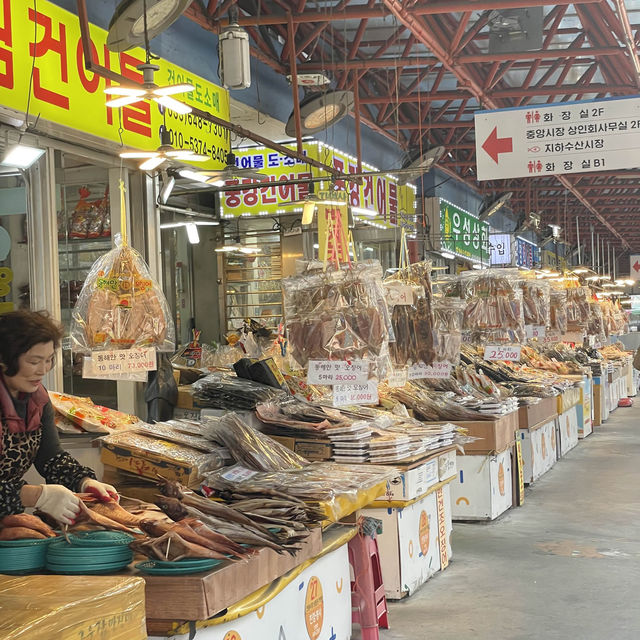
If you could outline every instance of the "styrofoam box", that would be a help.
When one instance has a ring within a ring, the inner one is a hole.
[[[197,640],[248,640],[256,638],[293,640],[307,638],[350,640],[352,628],[350,574],[347,545],[345,544],[314,562],[268,602],[254,611],[229,622],[204,627],[197,630]],[[188,640],[189,634],[171,636],[172,640]],[[166,636],[150,636],[148,640],[159,640]]]
[[[528,484],[532,483],[552,468],[556,461],[557,455],[556,420],[553,419],[543,425],[543,426],[533,430],[527,429],[519,429],[518,436],[521,440],[523,460],[524,482]]]
[[[578,406],[578,438],[585,438],[593,432],[592,407],[592,381],[586,376],[580,384],[581,390],[581,402]]]
[[[397,475],[387,482],[386,490],[384,495],[379,497],[375,502],[380,503],[398,501],[405,501],[412,500],[426,493],[429,488],[438,483],[438,459],[435,458],[412,469],[404,471],[399,471]]]
[[[368,516],[380,519],[383,523],[383,533],[377,537],[380,556],[382,575],[386,597],[390,599],[400,599],[412,593],[442,567],[439,529],[442,524],[443,553],[446,565],[451,557],[450,535],[452,530],[450,484],[430,493],[418,501],[403,508],[367,508],[362,512]],[[438,520],[438,493],[442,500],[442,521]]]
[[[458,456],[457,463],[458,469],[457,478],[452,484],[452,504],[453,520],[493,520],[510,508],[512,504],[512,469],[511,448],[500,453],[492,455],[470,455]]]
[[[567,411],[559,415],[557,419],[558,449],[561,457],[565,455],[578,444],[578,412],[579,405],[576,405]]]
[[[456,460],[457,456],[455,450],[453,450],[442,454],[438,458],[438,469],[439,481],[444,481],[456,475],[457,466],[456,465]]]

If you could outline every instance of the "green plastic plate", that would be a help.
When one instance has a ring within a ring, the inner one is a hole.
[[[175,566],[171,567],[163,566],[157,566],[156,561],[149,561],[137,563],[135,566],[141,572],[151,575],[162,575],[166,576],[177,575],[184,575],[206,571],[214,567],[219,561],[213,559],[209,561],[211,564],[205,568],[204,566],[182,565],[178,562],[174,563]]]
[[[69,539],[74,546],[93,547],[122,546],[127,545],[135,538],[125,532],[110,531],[91,531],[89,532],[83,532],[76,534],[70,534]]]
[[[0,548],[9,548],[24,547],[41,545],[50,543],[62,539],[59,537],[55,538],[35,539],[24,539],[16,540],[0,541]]]
[[[205,567],[205,570],[217,565],[221,563],[221,560],[204,558],[185,558],[178,561],[168,561],[152,560],[157,567],[167,567],[171,568],[182,567]]]

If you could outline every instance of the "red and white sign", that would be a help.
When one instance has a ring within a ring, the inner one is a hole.
[[[520,361],[521,355],[521,348],[520,344],[515,346],[485,346],[484,359],[488,361]]]
[[[640,167],[640,97],[540,105],[491,111],[479,111],[475,113],[476,155],[478,180],[485,180],[566,174]]]
[[[445,379],[450,377],[451,373],[451,363],[446,361],[441,362],[435,362],[431,365],[427,365],[423,362],[421,362],[411,365],[408,370],[408,380],[429,378],[432,379]]]
[[[637,281],[640,281],[640,254],[630,255],[630,279]]]

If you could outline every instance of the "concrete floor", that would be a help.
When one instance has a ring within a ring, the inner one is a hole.
[[[605,424],[584,440],[527,491],[523,507],[509,511],[496,521],[488,524],[454,524],[452,539],[453,558],[449,567],[436,575],[408,599],[390,604],[391,629],[380,631],[381,640],[547,639],[588,640],[638,640],[640,636],[640,397],[635,408],[618,408]]]

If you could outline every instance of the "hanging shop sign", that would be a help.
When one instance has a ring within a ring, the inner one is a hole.
[[[540,251],[536,244],[518,236],[516,238],[516,266],[531,269],[540,264]]]
[[[492,265],[510,265],[512,261],[512,251],[511,234],[489,234],[490,263]]]
[[[336,181],[336,187],[347,192],[349,206],[377,212],[376,218],[362,220],[372,222],[385,228],[412,222],[412,232],[415,232],[415,187],[411,185],[399,185],[392,175],[364,177],[360,185],[354,182]],[[222,217],[234,217],[244,215],[269,215],[299,212],[303,206],[299,202],[309,195],[309,184],[297,184],[270,186],[266,181],[263,187],[234,191],[225,191],[221,199],[220,213]],[[321,170],[263,147],[251,147],[234,151],[237,165],[242,168],[251,168],[263,174],[269,182],[320,177],[324,174]],[[334,167],[343,173],[357,173],[356,159],[321,142],[303,142],[303,153],[308,157]],[[247,178],[226,181],[227,185],[256,185],[254,180]],[[376,171],[374,167],[363,163],[363,171]],[[328,188],[329,182],[320,184],[317,188]],[[287,148],[296,149],[295,144],[289,144]]]
[[[635,168],[640,164],[640,97],[624,98],[551,104],[490,111],[479,111],[475,113],[476,155],[478,180],[488,180]]]
[[[476,263],[489,264],[489,224],[480,220],[474,215],[441,198],[425,198],[425,211],[430,223],[432,242],[435,251],[447,252]]]
[[[107,108],[104,90],[111,82],[85,69],[78,17],[46,0],[40,0],[35,11],[32,3],[0,0],[0,105],[21,113],[26,112],[28,102],[30,114],[38,116],[41,122],[46,121],[136,149],[155,150],[160,144],[160,132],[165,120],[159,104],[142,101],[119,109]],[[230,145],[229,131],[190,114],[182,115],[166,110],[166,125],[171,135],[171,143],[178,148],[190,148],[201,154],[209,155],[211,160],[197,165],[204,169],[224,168]],[[154,63],[160,67],[154,79],[160,85],[190,83],[195,87],[193,92],[178,95],[181,101],[224,119],[229,120],[229,100],[227,91],[182,68],[158,58]],[[138,48],[117,54],[106,48],[107,31],[90,24],[91,43],[94,59],[105,67],[120,73],[134,82],[142,83],[142,74],[135,68],[145,60],[144,50]]]
[[[335,202],[344,201],[344,205],[332,204],[322,204],[317,207],[318,235],[318,254],[319,260],[335,263],[349,262],[349,243],[348,210],[347,204],[348,196],[347,191],[328,191],[319,193],[320,200],[331,200]]]

